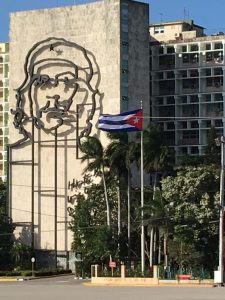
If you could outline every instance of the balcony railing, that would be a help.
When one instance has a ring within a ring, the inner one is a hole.
[[[186,138],[182,139],[178,141],[178,145],[198,145],[199,143],[199,139],[197,138]]]

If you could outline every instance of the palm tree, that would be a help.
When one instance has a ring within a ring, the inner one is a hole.
[[[173,156],[171,151],[164,143],[163,136],[163,132],[160,126],[156,126],[149,124],[143,133],[143,151],[144,169],[146,173],[154,175],[153,190],[153,198],[151,202],[151,211],[149,211],[151,218],[160,214],[161,216],[161,208],[157,213],[157,207],[160,207],[155,203],[161,203],[157,199],[157,190],[158,176],[159,172],[163,177],[169,170],[172,170],[173,160]],[[150,266],[152,266],[153,258],[152,248],[156,248],[156,239],[160,240],[159,239],[159,230],[160,224],[155,223],[153,227],[152,221],[149,225],[150,231],[150,255],[149,253]],[[140,167],[140,160],[139,158],[138,163]],[[137,145],[137,148],[140,148],[140,145]]]
[[[104,190],[104,193],[106,205],[107,219],[107,224],[110,230],[110,209],[108,196],[106,184],[106,180],[105,178],[108,161],[106,157],[104,149],[99,139],[93,136],[89,136],[81,143],[81,147],[80,148],[84,155],[81,158],[81,162],[87,162],[87,164],[83,171],[83,173],[89,171],[101,176]]]
[[[128,235],[127,233],[128,241],[128,261],[130,257],[130,205],[131,183],[131,177],[130,166],[134,159],[134,152],[135,146],[134,148],[135,142],[129,142],[128,133],[110,133],[106,136],[111,140],[110,144],[106,147],[106,155],[109,159],[109,163],[111,174],[116,176],[118,181],[119,187],[118,204],[118,208],[120,211],[120,194],[121,186],[127,186],[127,190],[128,222]],[[120,233],[120,222],[118,222],[118,233]],[[118,211],[118,218],[120,218],[120,214]]]
[[[154,126],[150,124],[149,124],[147,128],[144,131],[143,136],[144,158],[144,170],[148,173],[154,173],[154,189],[156,188],[157,182],[157,177],[158,173],[165,175],[168,170],[171,170],[173,162],[173,158],[171,150],[166,146],[165,145],[163,138],[163,132],[160,126]]]

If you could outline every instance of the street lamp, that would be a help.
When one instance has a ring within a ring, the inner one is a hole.
[[[219,215],[219,263],[218,270],[214,272],[214,283],[216,283],[218,287],[219,286],[223,286],[224,278],[224,265],[223,261],[224,237],[223,221],[224,217],[224,146],[225,140],[224,136],[220,136],[222,137],[215,140],[217,146],[221,146],[221,163],[220,184],[220,206],[219,210],[220,214]]]

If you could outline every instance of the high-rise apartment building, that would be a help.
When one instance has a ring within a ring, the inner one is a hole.
[[[225,132],[223,120],[225,108],[225,77],[224,54],[225,36],[222,32],[215,35],[207,36],[204,33],[204,28],[195,24],[191,19],[187,21],[169,22],[150,25],[150,30],[151,92],[151,112],[152,120],[161,124],[165,132],[165,140],[169,146],[174,147],[177,160],[181,155],[188,154],[193,155],[204,154],[209,129],[213,126],[219,135],[224,135]]]
[[[9,106],[8,101],[9,101],[8,97],[9,73],[9,47],[8,43],[0,43],[0,178],[4,181],[6,180],[7,172],[7,155],[8,133],[8,120]]]

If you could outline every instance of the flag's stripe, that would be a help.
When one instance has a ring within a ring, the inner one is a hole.
[[[121,121],[126,120],[130,118],[134,115],[140,111],[140,109],[133,111],[131,111],[127,112],[116,115],[104,114],[106,115],[100,115],[99,120],[100,121],[109,121],[107,120],[114,121]]]
[[[98,123],[100,124],[119,125],[127,124],[126,120],[118,121],[107,120],[103,120],[99,119]]]
[[[122,116],[118,115],[120,116],[107,115],[103,115],[99,117],[99,122],[100,120],[105,121],[109,120],[112,121],[121,121],[125,120],[124,121],[132,117],[135,114],[131,114],[124,116]]]
[[[131,131],[139,131],[139,129],[137,127],[133,126],[131,126],[127,124],[127,125],[118,126],[108,125],[110,126],[104,125],[100,125],[97,127],[101,130],[109,132],[118,131],[126,131],[124,132]]]
[[[110,114],[106,114],[100,115],[100,117],[103,116],[107,116],[111,117],[109,116],[113,117],[116,116],[114,117],[123,116],[132,115],[137,113],[142,109],[138,109],[136,110],[125,112],[118,114],[112,114],[114,115]]]

